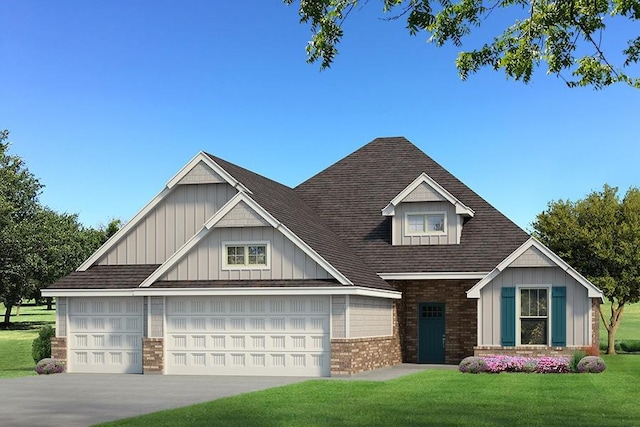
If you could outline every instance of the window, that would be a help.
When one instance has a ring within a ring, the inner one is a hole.
[[[228,268],[268,268],[269,263],[268,252],[268,243],[251,243],[247,244],[241,243],[224,243],[224,265]]]
[[[444,213],[437,212],[439,213],[407,213],[406,218],[406,235],[412,235],[437,234],[445,234],[446,226],[446,217]]]
[[[548,289],[544,288],[535,288],[531,289],[525,288],[520,288],[520,345],[547,345],[548,341]]]

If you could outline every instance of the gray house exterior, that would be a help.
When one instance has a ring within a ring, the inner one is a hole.
[[[472,354],[552,354],[598,343],[596,310],[602,298],[601,291],[404,138],[378,138],[293,189],[202,151],[186,164],[139,213],[74,272],[43,291],[43,295],[56,297],[56,336],[52,341],[53,356],[66,360],[70,372],[162,373],[169,374],[326,376],[358,372],[399,363],[455,363]]]

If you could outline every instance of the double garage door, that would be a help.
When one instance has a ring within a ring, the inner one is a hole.
[[[165,364],[167,373],[174,374],[259,375],[316,376],[328,376],[330,370],[329,297],[167,297],[166,305]]]
[[[257,297],[167,297],[165,301],[165,316],[164,357],[165,373],[171,374],[301,376],[328,376],[330,372],[329,296],[309,296]],[[142,297],[126,298],[69,298],[69,372],[142,373],[142,348],[144,306]]]

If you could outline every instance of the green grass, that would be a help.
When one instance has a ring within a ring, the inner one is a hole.
[[[640,418],[639,391],[636,379],[640,377],[640,357],[632,355],[604,356],[608,366],[603,374],[464,374],[450,370],[427,371],[386,382],[316,380],[218,400],[206,403],[108,423],[101,426],[132,426],[151,425],[155,427],[170,426],[335,426],[418,426],[505,426],[623,426],[638,425]]]
[[[20,308],[20,316],[16,315],[16,308],[12,309],[11,326],[8,330],[0,329],[0,378],[6,378],[35,375],[35,364],[31,355],[31,349],[33,340],[37,337],[39,329],[43,326],[47,324],[54,326],[54,315],[55,311],[50,311],[46,310],[46,306],[24,305]],[[5,309],[4,305],[0,304],[0,314],[4,314]]]

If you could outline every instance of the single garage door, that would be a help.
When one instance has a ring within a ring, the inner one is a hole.
[[[329,300],[328,296],[312,297],[167,297],[166,372],[172,374],[249,375],[283,376],[330,376]]]
[[[82,298],[69,298],[69,359],[68,368],[69,372],[102,373],[142,373],[143,299],[134,297],[102,298],[100,297]]]

